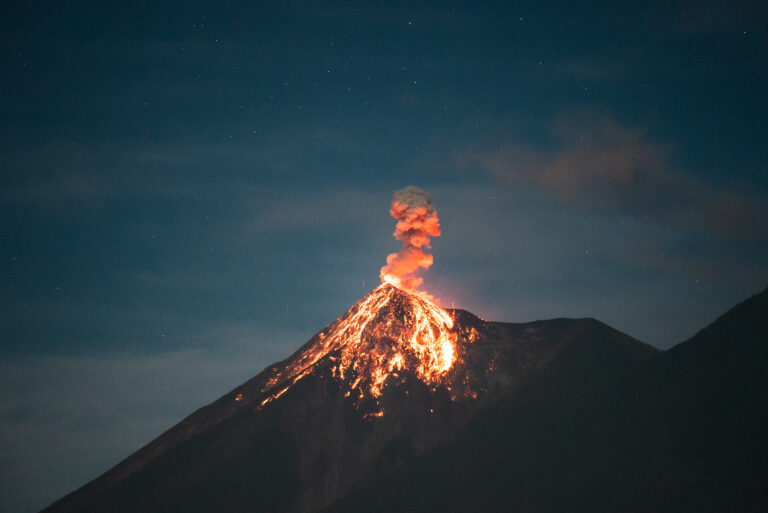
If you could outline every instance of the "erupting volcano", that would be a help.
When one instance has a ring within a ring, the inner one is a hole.
[[[160,513],[173,512],[265,513],[531,511],[660,511],[703,510],[697,501],[680,501],[678,490],[696,490],[697,498],[718,489],[721,495],[714,510],[764,510],[764,450],[768,423],[765,373],[768,291],[744,303],[693,338],[664,354],[593,319],[557,319],[518,324],[489,322],[463,310],[443,309],[421,289],[420,272],[432,265],[432,255],[425,253],[431,237],[441,235],[432,199],[419,188],[408,187],[395,193],[390,214],[398,220],[395,236],[404,246],[381,270],[381,284],[291,355],[193,414],[95,480],[44,510],[49,513]],[[732,430],[721,420],[736,415],[744,429]],[[705,423],[692,422],[711,411],[714,428],[708,432]],[[657,471],[676,465],[674,474]]]
[[[439,221],[431,197],[424,191],[412,185],[394,193],[390,214],[398,221],[394,237],[403,242],[403,250],[387,256],[387,265],[380,270],[382,284],[331,325],[320,333],[285,366],[273,368],[274,375],[268,380],[263,392],[267,394],[260,402],[259,408],[265,406],[311,372],[313,366],[326,357],[333,362],[333,377],[345,382],[348,387],[347,396],[354,393],[357,400],[380,397],[383,388],[390,379],[402,379],[403,373],[412,373],[425,384],[433,387],[443,382],[456,361],[458,336],[451,315],[433,302],[432,296],[416,289],[424,280],[417,274],[432,265],[433,257],[422,250],[429,246],[430,236],[440,236]]]

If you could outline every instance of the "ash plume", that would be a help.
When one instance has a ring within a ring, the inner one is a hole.
[[[380,272],[381,279],[403,289],[415,291],[424,280],[419,275],[421,269],[428,269],[433,264],[433,256],[422,249],[430,247],[430,236],[440,236],[439,220],[430,195],[418,187],[408,186],[394,193],[390,213],[397,221],[394,237],[402,242],[403,246],[401,252],[389,254],[386,259],[387,265],[383,266]]]

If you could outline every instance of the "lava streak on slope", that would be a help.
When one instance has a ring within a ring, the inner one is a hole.
[[[260,402],[259,409],[284,393],[295,383],[312,372],[315,365],[326,358],[332,364],[332,376],[348,385],[347,397],[353,394],[356,399],[378,398],[389,380],[407,372],[411,373],[431,388],[445,383],[445,378],[456,362],[458,334],[454,331],[454,321],[447,312],[421,295],[404,291],[388,283],[382,283],[335,322],[317,335],[288,362],[281,368],[276,367],[263,392],[268,395]]]

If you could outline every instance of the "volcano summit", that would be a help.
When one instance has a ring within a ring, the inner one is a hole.
[[[455,362],[459,335],[454,329],[454,322],[447,312],[423,297],[403,291],[387,283],[383,283],[331,325],[316,335],[286,366],[273,368],[274,374],[268,381],[264,392],[271,392],[259,405],[263,406],[286,391],[291,386],[311,372],[314,365],[325,363],[331,365],[333,376],[345,382],[349,393],[355,392],[358,400],[368,397],[377,398],[382,395],[382,389],[389,381],[398,379],[403,371],[414,373],[423,383],[434,386],[446,380]]]

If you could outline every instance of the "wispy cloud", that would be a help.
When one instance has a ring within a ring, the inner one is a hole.
[[[242,140],[237,143],[217,142],[173,141],[162,144],[142,145],[126,141],[120,144],[114,142],[92,141],[80,144],[53,143],[39,147],[22,148],[3,154],[7,164],[7,173],[0,182],[0,202],[9,204],[54,205],[76,202],[92,202],[131,197],[208,197],[216,193],[237,193],[241,195],[258,186],[264,177],[286,171],[286,160],[265,146],[248,145]],[[211,180],[218,175],[221,180]]]
[[[373,226],[381,226],[388,221],[386,214],[391,191],[383,191],[377,194],[369,190],[351,187],[322,188],[275,191],[271,194],[255,198],[255,212],[252,227],[255,233],[278,230],[291,230],[312,229],[317,230],[348,226],[354,226],[361,229],[361,234],[367,234],[370,230],[364,229]],[[389,225],[376,235],[383,237],[387,236],[389,230]]]
[[[322,125],[298,126],[265,129],[255,123],[241,123],[224,132],[200,136],[188,135],[149,143],[132,139],[110,140],[96,138],[75,143],[64,139],[43,143],[11,148],[0,148],[4,168],[0,180],[0,204],[43,206],[87,202],[109,201],[119,198],[165,197],[172,198],[218,199],[222,196],[239,201],[247,197],[265,197],[277,188],[307,191],[296,183],[312,184],[324,182],[317,174],[325,172],[328,166],[344,165],[357,167],[371,164],[369,156],[376,149],[374,145],[362,142],[347,128],[335,128]]]
[[[642,130],[623,125],[609,117],[592,114],[582,114],[562,119],[553,125],[551,146],[545,148],[511,142],[489,150],[475,150],[459,154],[459,160],[466,165],[476,165],[500,182],[513,187],[530,186],[545,191],[562,202],[575,208],[593,211],[619,211],[663,224],[685,226],[721,236],[768,239],[768,215],[762,198],[737,190],[723,190],[694,173],[675,165],[670,147],[647,136]]]

